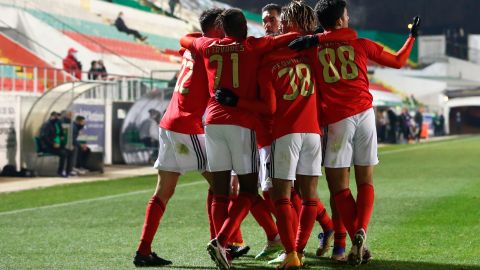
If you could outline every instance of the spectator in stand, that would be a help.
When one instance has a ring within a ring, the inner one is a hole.
[[[176,7],[180,2],[180,0],[169,0],[169,3],[170,13],[173,17],[174,16],[174,12]]]
[[[63,60],[63,67],[65,71],[73,76],[78,79],[81,80],[82,73],[82,66],[81,62],[77,60],[77,50],[73,48],[68,49],[68,54]]]
[[[98,76],[97,69],[98,68],[97,61],[92,61],[91,64],[90,70],[88,72],[88,80],[97,80]]]
[[[416,131],[416,136],[415,136],[417,143],[420,142],[422,132],[423,124],[423,113],[424,109],[425,108],[421,107],[416,111],[416,113],[414,117],[415,123],[417,127]]]
[[[55,155],[59,156],[60,158],[59,166],[57,170],[57,174],[62,177],[72,176],[72,152],[66,149],[62,142],[64,136],[60,121],[59,120],[59,114],[56,112],[52,112],[48,121],[43,124],[40,131],[40,137],[41,151]],[[65,165],[65,160],[66,162],[66,168]]]
[[[75,121],[73,124],[72,139],[72,143],[74,147],[73,162],[74,166],[73,170],[80,174],[83,174],[87,172],[86,165],[89,156],[91,152],[90,148],[84,142],[80,142],[78,139],[80,132],[86,125],[86,121],[84,116],[79,115],[75,117]]]
[[[108,76],[108,74],[103,62],[103,60],[98,60],[97,63],[97,73],[99,78],[103,80],[107,80]]]
[[[123,32],[129,35],[132,35],[137,39],[141,41],[145,41],[147,38],[146,36],[142,36],[137,30],[131,29],[127,27],[123,19],[123,12],[120,12],[114,23],[115,26],[119,32]]]

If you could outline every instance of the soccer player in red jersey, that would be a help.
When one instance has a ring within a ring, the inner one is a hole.
[[[159,152],[155,167],[158,171],[158,183],[154,194],[147,206],[145,220],[139,245],[133,262],[137,266],[161,266],[173,264],[172,262],[158,257],[151,249],[152,242],[168,202],[173,194],[180,175],[188,171],[197,171],[205,172],[206,158],[202,120],[209,98],[206,80],[206,71],[202,61],[196,61],[190,51],[186,50],[183,54],[183,61],[177,82],[169,105],[160,123]],[[211,9],[203,12],[200,17],[200,23],[204,36],[213,37],[223,37],[223,31],[216,27],[215,21],[223,9]],[[210,182],[212,177],[204,173],[205,178]]]
[[[209,80],[210,100],[207,107],[206,128],[207,170],[213,173],[214,185],[213,213],[217,238],[211,241],[208,246],[208,250],[212,258],[220,269],[230,269],[230,263],[226,256],[225,247],[230,237],[248,213],[258,193],[258,165],[255,132],[256,114],[244,109],[221,105],[213,98],[217,89],[231,89],[240,97],[254,99],[257,93],[256,72],[261,56],[273,50],[278,47],[285,46],[291,41],[294,35],[261,38],[247,37],[247,27],[246,20],[242,12],[237,9],[230,9],[223,12],[218,19],[225,32],[226,37],[222,39],[200,38],[196,39],[188,38],[181,39],[182,46],[191,50],[204,60]],[[229,211],[227,206],[230,175],[232,168],[238,175],[240,186],[240,193]]]
[[[329,186],[335,195],[335,201],[341,217],[352,240],[352,248],[348,256],[349,264],[358,265],[370,258],[370,253],[366,247],[367,230],[374,204],[373,169],[378,162],[377,153],[377,141],[375,119],[367,74],[367,61],[371,60],[388,67],[401,68],[407,61],[417,35],[419,26],[419,18],[415,17],[410,36],[401,50],[395,54],[385,51],[383,47],[367,39],[346,37],[342,41],[324,43],[316,37],[303,37],[293,42],[290,47],[298,49],[318,44],[318,53],[317,58],[321,66],[321,71],[317,76],[322,92],[322,101],[325,107],[323,114],[325,121],[328,126],[328,139],[325,160],[326,173]],[[345,0],[320,0],[315,7],[317,17],[321,24],[327,31],[325,35],[330,35],[340,31],[354,31],[348,29],[349,18]],[[349,188],[349,169],[353,163],[357,188],[357,200],[354,199]]]
[[[317,192],[317,186],[318,178],[321,174],[321,145],[320,130],[317,118],[316,94],[318,90],[313,75],[312,67],[314,63],[315,50],[308,50],[301,52],[297,52],[284,48],[271,53],[262,60],[262,67],[259,72],[259,83],[262,91],[271,92],[273,96],[270,105],[274,114],[273,119],[271,155],[270,166],[270,176],[273,180],[273,199],[275,203],[277,219],[277,224],[287,256],[277,269],[293,269],[301,266],[301,259],[316,218],[320,202]],[[313,32],[315,25],[314,11],[302,1],[294,1],[282,9],[282,32],[297,32],[304,34]],[[291,222],[293,215],[290,198],[293,181],[299,186],[303,200],[300,214],[298,231]]]

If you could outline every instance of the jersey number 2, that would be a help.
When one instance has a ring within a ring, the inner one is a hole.
[[[336,51],[331,48],[325,48],[319,52],[318,56],[319,60],[323,67],[323,76],[326,83],[334,83],[338,81],[342,78],[346,80],[350,80],[354,79],[358,77],[358,68],[355,62],[355,52],[353,46],[339,46]],[[335,64],[336,62],[337,56],[341,63],[341,76]],[[348,58],[345,57],[345,52],[349,53],[348,54]],[[348,67],[351,67],[349,72]],[[333,73],[333,75],[330,74]]]
[[[185,82],[186,82],[191,78],[193,71],[193,62],[184,58],[182,62],[182,66],[181,70],[179,74],[180,77],[177,80],[177,82],[174,90],[175,92],[179,92],[181,94],[187,94],[189,91],[189,89],[184,87]]]
[[[217,66],[214,83],[214,89],[217,89],[220,83],[221,75],[222,77],[223,62],[223,58],[220,54],[217,54],[210,56],[209,61],[210,63],[215,62],[217,62]],[[232,62],[232,78],[233,88],[239,88],[239,57],[238,53],[231,53],[231,57],[230,58]]]

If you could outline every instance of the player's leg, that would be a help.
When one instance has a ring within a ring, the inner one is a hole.
[[[338,262],[346,262],[345,250],[346,252],[346,245],[347,231],[339,214],[337,209],[336,204],[334,197],[334,193],[330,192],[330,205],[332,213],[332,220],[334,227],[334,242],[332,254],[331,259]]]
[[[377,149],[377,138],[374,113],[373,108],[357,115],[357,128],[355,136],[355,149],[353,159],[355,166],[355,175],[357,187],[357,218],[358,222],[354,239],[354,243],[356,256],[352,256],[352,261],[349,257],[349,262],[353,264],[358,264],[362,262],[365,251],[368,225],[373,211],[374,199],[373,172],[374,165],[378,164]]]
[[[324,163],[325,167],[326,176],[330,192],[334,194],[337,209],[344,224],[352,240],[356,229],[357,211],[356,203],[349,187],[349,169],[352,163],[353,157],[353,138],[355,134],[356,124],[354,117],[349,117],[328,126],[328,139],[327,143]]]
[[[238,126],[226,125],[208,125],[206,128],[207,144],[208,170],[214,172],[214,206],[213,208],[217,238],[212,240],[208,245],[207,249],[211,257],[220,269],[229,269],[230,263],[226,254],[226,246],[231,235],[238,227],[241,222],[249,211],[254,198],[257,193],[256,185],[258,176],[253,170],[258,165],[253,163],[253,151],[257,152],[253,132],[253,144],[251,140],[252,135],[250,130]],[[231,211],[228,211],[228,195],[230,183],[230,172],[232,169],[239,174],[240,184],[240,193],[237,199],[232,206]],[[243,191],[248,187],[246,182],[242,188],[244,175],[252,174],[249,178],[255,178],[255,194],[250,194]],[[221,210],[216,213],[216,205],[215,198],[226,201]],[[234,163],[232,158],[236,158]]]
[[[151,249],[152,242],[157,231],[161,219],[166,208],[167,203],[174,193],[177,182],[181,172],[185,169],[190,170],[199,168],[198,159],[192,154],[190,158],[185,160],[184,167],[180,167],[177,161],[174,144],[181,143],[185,144],[185,139],[190,135],[174,133],[160,128],[159,141],[159,154],[155,166],[158,170],[157,186],[155,191],[147,206],[141,238],[134,261],[135,266],[159,266],[171,264],[171,262],[158,257]],[[190,145],[191,150],[193,151],[193,145]],[[184,150],[189,148],[186,144]]]
[[[297,165],[302,143],[300,134],[288,134],[275,140],[272,144],[271,151],[270,176],[273,180],[273,191],[272,198],[275,203],[277,222],[277,227],[280,235],[281,241],[284,247],[286,256],[276,269],[286,269],[300,267],[301,263],[295,248],[296,231],[299,224],[292,224],[293,217],[296,217],[296,213],[293,207],[290,199],[293,182],[296,178]]]
[[[322,160],[321,145],[321,139],[320,134],[304,133],[296,135],[300,137],[302,144],[296,171],[297,172],[295,184],[299,187],[302,198],[302,209],[300,214],[299,225],[296,241],[296,250],[298,254],[303,254],[306,245],[318,215],[319,210],[324,213],[325,209],[318,196],[317,190],[318,178],[322,174],[321,169]]]
[[[275,222],[272,216],[273,212],[273,205],[267,192],[271,189],[272,185],[271,181],[268,176],[268,170],[270,159],[270,146],[267,146],[259,149],[259,158],[260,162],[259,171],[259,182],[263,195],[267,194],[266,198],[258,195],[251,209],[252,215],[260,226],[263,228],[267,237],[267,243],[263,249],[254,259],[263,259],[267,258],[273,254],[278,252],[283,249]]]

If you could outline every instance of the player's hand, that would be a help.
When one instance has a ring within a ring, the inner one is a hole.
[[[238,101],[238,96],[230,90],[229,89],[221,88],[222,89],[217,89],[215,95],[215,99],[221,104],[227,106],[235,107],[237,105]]]
[[[303,36],[296,39],[291,42],[290,43],[288,46],[289,48],[294,50],[299,51],[307,49],[311,47],[317,46],[319,44],[318,37],[315,35],[306,35],[308,36]]]
[[[421,20],[419,16],[415,16],[413,20],[413,23],[409,25],[410,31],[410,36],[414,38],[417,38],[418,36],[418,31],[420,28],[420,24]]]

